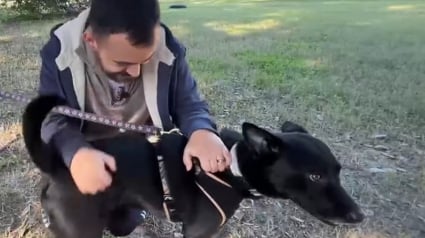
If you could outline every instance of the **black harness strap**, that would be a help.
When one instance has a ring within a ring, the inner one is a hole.
[[[173,222],[180,222],[181,218],[178,213],[176,207],[174,198],[171,194],[168,182],[169,178],[167,177],[164,159],[162,152],[160,149],[160,145],[161,141],[159,136],[151,136],[147,138],[154,146],[156,152],[161,180],[162,187],[163,193],[163,209],[168,221]],[[161,134],[169,134],[174,133],[181,134],[178,129],[173,129],[167,132],[163,131],[162,130]]]
[[[196,184],[200,190],[209,200],[214,206],[219,214],[221,218],[220,226],[223,226],[234,212],[235,210],[239,208],[239,204],[243,197],[232,186],[215,175],[204,171],[199,168],[199,165],[197,165],[196,176]]]

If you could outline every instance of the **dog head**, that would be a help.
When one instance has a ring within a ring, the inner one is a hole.
[[[325,143],[309,134],[303,127],[291,122],[285,122],[279,132],[271,132],[250,123],[243,123],[242,128],[242,139],[236,147],[239,165],[244,177],[250,185],[266,196],[277,198],[290,199],[313,216],[330,225],[337,223],[359,223],[365,218],[359,207],[347,193],[341,184],[339,178],[341,166],[329,148]]]

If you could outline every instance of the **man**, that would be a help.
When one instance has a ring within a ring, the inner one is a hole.
[[[210,116],[207,105],[200,97],[197,86],[185,58],[185,49],[172,34],[170,30],[160,22],[159,0],[93,0],[90,8],[84,11],[76,18],[56,27],[52,30],[50,39],[41,51],[42,64],[39,91],[40,95],[55,94],[65,99],[71,107],[119,120],[140,124],[152,124],[167,130],[178,127],[189,139],[182,159],[188,171],[192,168],[192,158],[198,158],[203,169],[211,172],[222,171],[230,165],[230,154],[216,133],[216,126]],[[78,120],[57,114],[52,114],[45,122],[42,129],[43,141],[53,143],[59,150],[76,186],[81,193],[94,195],[108,188],[113,180],[107,170],[116,171],[115,159],[104,152],[93,149],[90,145],[91,140],[112,137],[121,132],[117,129]]]

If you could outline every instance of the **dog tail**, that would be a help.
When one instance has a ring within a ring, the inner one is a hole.
[[[49,146],[42,141],[41,133],[42,123],[49,113],[55,106],[64,105],[66,101],[56,96],[48,95],[50,96],[40,96],[32,100],[26,107],[23,114],[22,123],[23,125],[22,130],[24,143],[27,150],[33,163],[43,172],[50,174],[57,168],[59,161],[54,150],[48,150]]]

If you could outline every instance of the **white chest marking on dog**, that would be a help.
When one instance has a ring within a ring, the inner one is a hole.
[[[232,161],[230,167],[231,171],[233,175],[239,177],[243,177],[243,176],[240,170],[238,163],[237,153],[236,152],[237,144],[236,144],[234,145],[233,145],[230,151],[231,157],[232,157]]]

